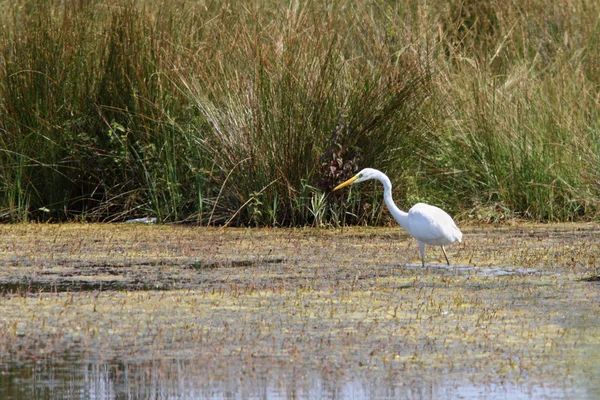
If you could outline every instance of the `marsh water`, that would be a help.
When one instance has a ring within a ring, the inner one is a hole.
[[[127,399],[131,398],[256,399],[313,398],[317,399],[566,398],[600,398],[600,226],[594,224],[482,226],[464,227],[464,243],[447,248],[452,265],[446,266],[440,249],[427,247],[427,267],[421,268],[417,244],[398,228],[326,230],[308,229],[211,229],[175,226],[89,225],[34,225],[0,225],[0,399]]]

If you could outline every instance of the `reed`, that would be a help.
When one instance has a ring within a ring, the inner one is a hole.
[[[367,166],[382,169],[392,176],[399,205],[407,207],[418,200],[438,204],[463,217],[490,221],[516,217],[544,221],[595,218],[598,208],[600,163],[598,88],[600,83],[599,5],[590,0],[554,2],[539,0],[520,5],[476,0],[389,3],[342,0],[283,4],[273,1],[170,2],[133,0],[43,2],[19,0],[0,4],[0,220],[69,220],[114,221],[151,214],[166,222],[192,221],[204,225],[272,225],[383,224],[388,220],[381,203],[380,188],[369,185],[339,197],[328,192],[334,184]]]

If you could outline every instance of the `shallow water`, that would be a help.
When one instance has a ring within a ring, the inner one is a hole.
[[[598,398],[598,391],[575,385],[559,387],[507,382],[482,384],[466,380],[458,381],[441,378],[434,382],[397,378],[389,379],[366,375],[352,379],[325,377],[313,374],[291,374],[281,375],[271,372],[240,378],[199,375],[193,361],[176,361],[139,364],[99,363],[77,364],[77,359],[66,362],[46,363],[42,365],[13,367],[4,371],[0,380],[3,398],[32,398],[45,399],[68,398],[77,399],[152,398],[235,399],[261,398],[275,400],[293,398],[328,399],[387,399],[424,398],[501,399],[562,398],[593,399]]]
[[[600,390],[600,284],[581,280],[597,276],[600,232],[596,225],[567,225],[464,228],[465,242],[447,249],[453,266],[442,264],[443,254],[430,246],[425,270],[420,265],[417,244],[398,229],[282,230],[201,229],[184,227],[113,225],[21,225],[0,227],[3,250],[0,254],[0,398],[28,399],[81,398],[200,398],[222,399],[269,398],[393,399],[416,398],[599,398]]]

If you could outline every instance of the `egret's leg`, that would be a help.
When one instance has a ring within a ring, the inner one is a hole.
[[[418,241],[419,249],[421,256],[422,262],[422,266],[425,267],[425,243]]]
[[[444,247],[445,246],[441,246],[443,253],[446,259],[448,265],[450,265],[450,263]]]

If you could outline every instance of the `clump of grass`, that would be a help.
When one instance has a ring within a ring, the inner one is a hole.
[[[469,6],[472,2],[466,2],[456,29],[447,31],[442,41],[452,47],[456,56],[449,59],[444,68],[448,83],[443,86],[452,101],[444,124],[447,134],[439,155],[448,167],[461,172],[442,179],[468,201],[472,216],[495,219],[514,216],[543,221],[576,219],[595,216],[598,210],[598,195],[597,174],[599,117],[597,103],[599,73],[590,69],[589,61],[597,59],[599,27],[588,16],[600,11],[596,3],[570,3],[573,13],[566,14],[563,8],[541,2],[534,2],[522,8],[504,5],[494,8]],[[463,34],[471,40],[462,40],[460,49],[451,46],[470,20],[473,25]],[[486,44],[474,41],[477,34],[482,34]],[[539,13],[545,15],[545,19],[533,17]],[[476,13],[494,14],[486,17]]]
[[[0,127],[4,133],[0,143],[1,192],[0,208],[6,218],[23,220],[28,218],[61,219],[75,217],[114,220],[133,214],[156,214],[164,220],[178,219],[188,205],[182,192],[195,184],[194,178],[184,175],[195,156],[179,138],[181,131],[173,111],[177,101],[177,93],[164,73],[166,69],[163,32],[167,23],[158,19],[148,20],[148,13],[133,2],[89,3],[66,2],[59,4],[35,2],[4,4],[4,26],[0,75]]]
[[[422,123],[418,110],[427,95],[427,64],[421,65],[415,54],[396,55],[389,48],[377,46],[384,37],[365,4],[350,7],[344,2],[335,2],[330,6],[308,5],[287,7],[267,6],[239,7],[212,21],[209,36],[226,43],[197,49],[189,66],[180,72],[182,87],[199,111],[200,117],[197,121],[198,143],[211,160],[214,173],[224,188],[219,205],[223,219],[236,210],[227,207],[251,201],[251,207],[246,207],[239,215],[239,220],[263,225],[273,219],[280,224],[305,224],[322,217],[305,211],[311,209],[311,203],[341,175],[356,172],[359,163],[397,170],[402,164],[399,155],[418,142],[425,142],[413,128]],[[365,29],[371,34],[361,36]]]
[[[418,105],[427,94],[427,64],[421,65],[414,54],[398,55],[378,44],[383,38],[369,7],[362,4],[350,8],[342,1],[329,6],[229,5],[222,11],[184,3],[184,13],[176,7],[115,1],[107,6],[95,3],[73,7],[34,2],[25,8],[5,5],[13,19],[7,20],[3,51],[4,64],[0,92],[5,93],[0,120],[8,138],[2,145],[3,188],[2,209],[10,216],[63,218],[78,215],[113,220],[132,214],[156,213],[163,221],[194,218],[203,223],[245,223],[256,224],[311,224],[315,216],[305,211],[312,198],[321,194],[345,166],[354,161],[352,173],[360,163],[398,169],[399,139],[413,135],[412,127],[418,124]],[[334,158],[325,153],[332,147],[338,150]],[[337,135],[335,126],[342,126],[343,134]],[[50,210],[39,216],[38,209]],[[373,32],[363,36],[365,27]],[[344,158],[351,151],[354,159]]]

